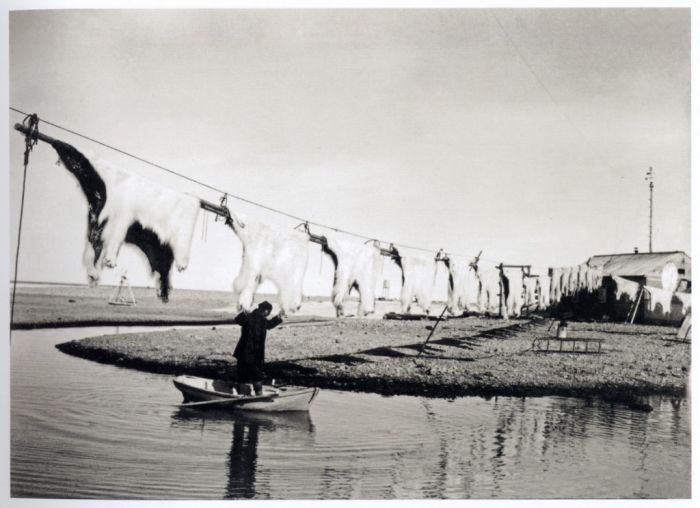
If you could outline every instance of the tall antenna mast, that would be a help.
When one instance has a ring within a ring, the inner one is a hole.
[[[651,165],[645,175],[645,181],[649,181],[649,252],[652,253],[652,230],[653,208],[653,200],[654,178],[654,171]]]

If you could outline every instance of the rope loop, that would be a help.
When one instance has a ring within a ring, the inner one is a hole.
[[[29,154],[38,141],[38,128],[39,118],[37,114],[28,114],[23,121],[23,125],[27,126],[27,132],[25,140],[24,165],[21,196],[16,249],[12,294],[10,318],[10,331],[14,322],[14,311],[16,299],[16,292],[18,280],[18,268],[22,228],[23,222],[23,215],[25,200],[25,195]]]
[[[34,114],[29,114],[24,118],[22,122],[27,128],[27,132],[25,136],[24,167],[28,166],[29,155],[38,142],[38,131],[39,117],[35,112]]]

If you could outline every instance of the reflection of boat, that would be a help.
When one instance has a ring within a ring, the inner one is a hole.
[[[239,395],[233,389],[233,385],[224,381],[185,375],[174,378],[173,383],[183,394],[185,406],[202,408],[209,407],[221,409],[236,409],[254,411],[308,411],[312,402],[318,393],[319,388],[300,388],[264,386],[262,395]]]
[[[267,413],[248,411],[232,411],[218,408],[214,404],[209,411],[193,411],[186,407],[179,407],[172,415],[172,425],[188,433],[199,430],[203,434],[207,428],[207,441],[213,440],[221,448],[225,442],[220,437],[230,432],[230,450],[226,458],[226,471],[227,481],[223,497],[227,499],[244,499],[260,497],[270,490],[269,479],[264,469],[261,475],[258,464],[258,449],[275,450],[282,443],[302,443],[309,448],[313,447],[315,427],[312,421],[310,412],[306,411]]]
[[[254,424],[267,431],[289,431],[307,433],[313,433],[315,429],[310,413],[306,411],[283,412],[266,414],[261,412],[245,411],[232,411],[214,407],[205,412],[193,411],[186,407],[179,407],[172,415],[173,425],[195,427],[213,424],[223,424],[230,422],[237,424]]]

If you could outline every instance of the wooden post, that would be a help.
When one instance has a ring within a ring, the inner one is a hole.
[[[42,141],[46,142],[50,144],[56,141],[55,139],[48,136],[40,132],[33,133],[36,137],[36,138]],[[29,134],[29,129],[25,125],[18,123],[14,124],[14,129],[26,135]]]
[[[435,330],[442,319],[444,315],[447,310],[448,307],[447,304],[438,318],[435,324],[431,330],[426,340],[422,346],[416,358],[420,357],[425,347],[432,336]]]
[[[630,324],[633,324],[635,318],[642,299],[643,298],[644,288],[642,285],[640,285],[631,316],[630,320]]]

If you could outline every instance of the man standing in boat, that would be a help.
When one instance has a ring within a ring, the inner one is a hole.
[[[246,392],[244,385],[249,383],[253,384],[256,395],[261,395],[264,376],[265,343],[267,330],[278,326],[283,320],[279,315],[271,319],[267,319],[272,310],[272,306],[268,301],[263,301],[250,313],[242,312],[235,318],[234,323],[241,326],[241,336],[237,344],[233,355],[237,360],[237,379],[240,394]]]

